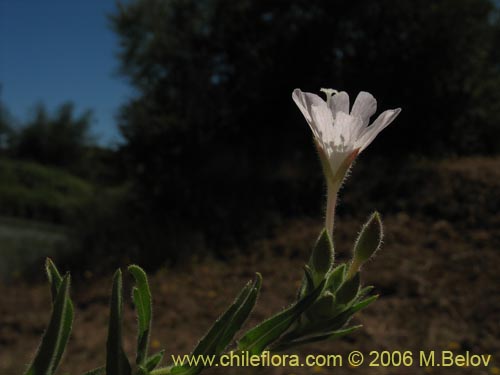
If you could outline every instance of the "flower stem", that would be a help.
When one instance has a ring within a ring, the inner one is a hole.
[[[338,184],[336,184],[329,182],[327,185],[327,200],[325,220],[325,226],[332,239],[333,237],[333,233],[335,214],[335,210],[338,192],[339,188]]]
[[[350,279],[357,273],[360,268],[360,267],[362,264],[363,263],[359,261],[359,259],[354,258],[356,259],[353,259],[350,265],[347,276],[347,279]]]

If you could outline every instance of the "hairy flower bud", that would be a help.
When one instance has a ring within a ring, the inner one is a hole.
[[[315,285],[318,285],[320,281],[324,278],[325,274],[330,270],[333,264],[334,258],[334,252],[333,243],[331,238],[327,230],[323,230],[320,235],[313,249],[309,263],[310,267],[312,271]]]
[[[383,228],[380,216],[378,212],[374,212],[363,226],[354,246],[354,255],[349,272],[349,276],[354,275],[362,264],[368,260],[381,246],[383,235]]]

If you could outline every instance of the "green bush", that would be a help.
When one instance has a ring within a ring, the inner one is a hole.
[[[62,171],[32,163],[0,159],[0,215],[18,217],[60,223],[66,223],[79,214],[83,206],[92,196],[93,189],[91,185],[83,180]]]

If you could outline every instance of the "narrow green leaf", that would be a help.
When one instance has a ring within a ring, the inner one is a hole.
[[[352,307],[350,307],[350,310],[354,313],[363,309],[369,305],[373,302],[378,299],[379,296],[378,295],[374,295],[372,296],[367,298],[363,300],[354,303]]]
[[[346,271],[346,264],[342,264],[338,266],[332,271],[327,275],[327,280],[325,285],[325,289],[333,293],[335,293],[344,280]]]
[[[268,346],[277,339],[291,326],[293,322],[297,320],[302,313],[314,303],[323,290],[324,285],[324,281],[313,291],[305,296],[290,307],[261,323],[246,333],[240,340],[238,344],[238,349],[248,351],[250,355],[259,354]]]
[[[308,265],[305,265],[304,268],[306,284],[305,290],[305,294],[311,293],[314,289],[314,282],[313,273],[311,269]]]
[[[186,365],[182,366],[176,366],[171,368],[169,372],[169,374],[176,375],[195,375],[200,373],[204,368],[203,366],[190,367]]]
[[[304,275],[297,297],[298,300],[308,293],[310,293],[314,288],[314,280],[313,273],[308,264],[304,265]]]
[[[251,283],[249,282],[242,290],[234,302],[219,318],[207,333],[200,341],[192,353],[195,356],[199,355],[212,354],[215,352],[216,345],[218,340],[222,335],[234,316],[239,307],[246,299],[251,292]]]
[[[332,331],[337,330],[341,328],[350,321],[354,314],[363,309],[373,302],[378,298],[378,295],[375,295],[364,300],[356,302],[327,323],[328,329]]]
[[[259,273],[254,283],[248,282],[243,288],[233,303],[217,320],[207,333],[200,341],[192,353],[192,357],[196,357],[202,355],[217,355],[225,348],[236,332],[246,319],[246,316],[251,312],[261,284],[261,277]],[[170,373],[178,375],[196,375],[204,369],[202,365],[194,367],[184,366],[178,366],[171,368]]]
[[[163,358],[164,354],[164,350],[161,351],[147,358],[144,362],[143,367],[149,372],[156,368],[159,364]]]
[[[73,318],[73,307],[69,298],[70,278],[69,273],[63,278],[53,305],[53,309],[48,328],[44,335],[40,346],[33,362],[25,374],[26,375],[53,375],[58,366],[65,349],[71,330]]]
[[[359,299],[363,298],[364,297],[370,293],[374,288],[373,286],[367,286],[361,289],[360,290],[356,298]]]
[[[240,329],[247,319],[254,307],[261,287],[262,281],[262,276],[257,272],[256,279],[250,291],[246,296],[244,300],[240,303],[238,308],[233,316],[231,321],[225,330],[222,336],[218,341],[216,349],[216,354],[219,354],[223,352],[227,346],[232,340],[239,329]]]
[[[332,318],[322,322],[314,322],[310,324],[307,328],[307,334],[318,334],[325,331],[334,331],[339,329],[343,327],[352,317],[355,313],[361,310],[366,307],[377,299],[379,295],[375,295],[364,300],[356,302],[349,307],[347,307]]]
[[[54,372],[61,360],[71,333],[73,320],[74,316],[74,307],[72,301],[68,298],[66,303],[67,305],[63,322],[63,327],[60,340],[61,343],[58,348],[54,363],[55,363]]]
[[[281,351],[285,350],[301,345],[320,341],[329,340],[333,340],[344,336],[351,333],[356,330],[362,327],[362,325],[358,325],[341,330],[326,332],[316,335],[308,336],[289,342],[281,343],[273,348],[272,346],[272,351]]]
[[[57,292],[62,282],[62,277],[59,272],[57,268],[50,258],[46,258],[45,267],[45,269],[50,286],[51,291],[52,301],[54,303],[56,299],[57,295]]]
[[[152,318],[152,298],[146,274],[138,265],[132,265],[127,268],[136,280],[136,287],[133,288],[133,300],[136,307],[138,319],[138,332],[137,351],[136,364],[142,364],[147,356],[148,350]]]
[[[113,280],[112,294],[111,298],[110,309],[109,326],[107,342],[106,367],[106,375],[131,375],[131,368],[128,360],[124,352],[122,342],[122,313],[123,307],[122,294],[122,274],[119,268],[115,273]]]
[[[63,279],[60,273],[55,265],[50,258],[46,258],[45,268],[48,280],[50,285],[53,305],[54,304],[60,287],[62,283]],[[67,343],[69,336],[71,332],[71,327],[73,319],[74,314],[74,310],[73,303],[69,297],[67,301],[68,306],[65,312],[66,315],[64,319],[66,325],[70,324],[69,327],[65,327],[62,331],[61,342]],[[59,364],[60,361],[64,352],[65,347],[59,349],[55,358],[55,363]]]
[[[330,317],[335,305],[335,296],[331,292],[327,291],[322,294],[306,312],[306,316],[312,321],[317,320],[321,320],[326,319]]]

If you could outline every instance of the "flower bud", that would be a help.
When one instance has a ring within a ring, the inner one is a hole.
[[[329,234],[327,230],[324,229],[321,233],[316,243],[310,258],[309,264],[313,273],[315,284],[317,284],[322,280],[324,276],[331,268],[333,264],[334,256],[334,252],[333,243]]]
[[[354,247],[354,261],[360,264],[366,261],[380,248],[383,236],[383,228],[380,216],[378,212],[374,212],[363,226]]]

